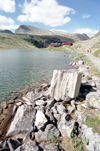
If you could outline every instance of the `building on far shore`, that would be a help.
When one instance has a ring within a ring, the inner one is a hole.
[[[50,47],[55,47],[68,46],[72,46],[74,44],[70,42],[65,42],[67,43],[52,43],[47,46]]]

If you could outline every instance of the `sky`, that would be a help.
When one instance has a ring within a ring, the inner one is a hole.
[[[80,33],[80,34],[84,33],[88,35],[90,37],[94,36],[100,29],[100,0],[0,0],[0,30],[2,30],[7,29],[12,31],[13,32],[21,25],[29,25],[34,26],[39,28],[43,28],[49,30],[60,30],[64,32],[71,33]]]

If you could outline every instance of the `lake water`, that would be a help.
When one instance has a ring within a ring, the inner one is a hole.
[[[52,77],[53,71],[55,69],[68,69],[72,67],[68,64],[74,60],[67,57],[71,54],[69,53],[61,52],[57,51],[53,51],[37,50],[31,50],[19,49],[17,50],[0,50],[0,101],[5,97],[7,98],[10,94],[15,92],[23,88],[27,85],[44,80],[46,80]]]

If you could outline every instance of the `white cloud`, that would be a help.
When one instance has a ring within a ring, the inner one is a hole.
[[[35,22],[42,23],[49,26],[54,27],[66,24],[71,21],[71,19],[68,15],[71,13],[73,14],[75,13],[74,9],[64,6],[57,4],[59,3],[55,0],[31,0],[31,2],[27,2],[27,0],[25,0],[25,1],[22,7],[22,12],[23,14],[18,16],[18,20],[21,22]]]
[[[66,34],[67,32],[68,34],[68,31],[59,29],[58,30],[56,29],[51,29],[52,32],[61,32]]]
[[[15,0],[0,0],[0,10],[2,10],[6,12],[14,13],[15,11]]]
[[[98,31],[99,30],[95,30],[88,28],[84,28],[82,29],[78,29],[73,32],[75,33],[86,34],[90,37],[94,36]]]
[[[15,29],[19,27],[19,25],[15,25],[15,24],[14,20],[9,17],[10,18],[8,18],[4,16],[1,16],[0,14],[0,29],[5,30],[3,29],[7,29],[11,30]]]
[[[84,19],[88,18],[92,15],[89,14],[85,14],[81,17]]]

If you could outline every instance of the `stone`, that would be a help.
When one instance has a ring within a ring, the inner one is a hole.
[[[46,127],[45,131],[47,135],[47,139],[53,141],[55,139],[53,138],[58,138],[60,135],[60,133],[58,129],[52,124],[48,124]]]
[[[91,79],[91,72],[90,68],[86,65],[82,65],[80,66],[79,66],[78,70],[83,73],[83,79],[87,80],[90,79]]]
[[[45,105],[46,102],[42,100],[38,100],[34,103],[38,106],[42,106]]]
[[[50,86],[51,93],[51,97],[58,101],[60,100],[64,100],[65,101],[69,98],[74,98],[78,96],[81,82],[82,74],[82,73],[75,69],[71,69],[73,70],[54,70],[53,75],[53,77],[51,81],[51,88]]]
[[[35,126],[39,129],[44,127],[48,120],[47,119],[42,111],[38,110],[36,114]]]
[[[35,138],[36,142],[40,143],[44,141],[47,141],[47,133],[43,131],[39,130],[38,132],[35,132]]]
[[[15,151],[40,151],[40,150],[35,141],[31,141],[27,143],[25,143],[16,149]]]
[[[68,113],[72,113],[75,109],[74,107],[70,106],[68,106],[67,111],[68,109]]]
[[[90,108],[100,109],[100,91],[96,91],[98,92],[91,92],[86,96],[86,100],[85,105],[86,106]]]
[[[88,126],[83,124],[84,125],[81,125],[82,138],[86,138],[84,139],[87,140],[88,143],[85,143],[86,149],[89,151],[100,151],[100,134],[96,133],[93,133],[93,129],[89,127]]]
[[[18,109],[12,122],[11,123],[11,124],[7,133],[6,136],[10,136],[14,135],[13,136],[20,133],[25,133],[23,132],[27,133],[30,133],[33,129],[33,120],[35,117],[33,116],[36,116],[32,113],[34,113],[34,109],[32,107],[28,106],[25,104],[23,105],[18,107]]]
[[[44,142],[40,144],[40,146],[43,150],[44,151],[60,151],[58,145],[58,144],[46,142]]]
[[[0,105],[0,116],[3,112],[3,109]]]
[[[79,60],[77,64],[80,66],[85,64],[85,62],[81,60],[80,61]]]
[[[21,145],[19,141],[15,138],[10,138],[12,139],[7,139],[4,143],[2,149],[0,151],[7,151],[5,150],[9,151],[13,151],[19,147]]]
[[[47,118],[49,123],[51,123],[55,124],[55,122],[56,122],[54,117],[53,112],[48,109],[47,109],[45,114]]]
[[[60,113],[58,114],[63,114],[64,113],[66,109],[65,108],[62,104],[61,104],[57,106],[57,111]]]
[[[71,138],[71,133],[74,127],[75,121],[73,120],[66,121],[66,114],[63,114],[61,118],[61,119],[58,124],[58,128],[62,136],[64,137],[69,136],[67,137]]]

